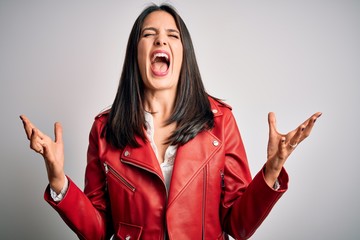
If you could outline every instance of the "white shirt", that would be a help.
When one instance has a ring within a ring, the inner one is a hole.
[[[165,182],[165,184],[167,191],[168,192],[170,185],[171,177],[172,175],[174,162],[177,150],[177,146],[170,145],[166,150],[164,158],[164,162],[160,164],[160,165]],[[154,127],[153,118],[151,114],[147,112],[145,112],[145,124],[147,129],[146,132],[148,138],[150,142],[152,148],[157,158],[159,159],[159,155],[157,147],[154,140],[154,134],[155,130]]]

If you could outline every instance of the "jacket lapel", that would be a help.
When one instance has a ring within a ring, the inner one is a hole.
[[[129,146],[125,147],[124,151],[122,153],[121,157],[121,161],[126,164],[132,165],[136,167],[138,167],[144,170],[155,174],[164,182],[164,180],[162,172],[158,161],[154,152],[151,147],[150,143],[147,141],[145,142],[141,140],[141,139],[137,137],[136,139],[137,141],[140,145],[141,146],[137,148],[133,148]]]
[[[168,202],[168,208],[174,202],[181,193],[199,173],[221,146],[220,140],[215,137],[210,131],[204,131],[199,133],[196,137],[184,145],[178,147],[174,164],[173,172],[170,186]]]

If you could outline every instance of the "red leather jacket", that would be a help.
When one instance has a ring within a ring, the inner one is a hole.
[[[229,107],[210,98],[211,105],[214,113],[215,127],[208,131],[203,131],[185,145],[179,146],[177,151],[169,193],[166,192],[163,176],[157,159],[149,143],[139,140],[140,148],[127,147],[121,150],[111,147],[100,134],[107,118],[106,113],[96,117],[89,137],[88,160],[85,177],[85,188],[83,193],[69,178],[69,188],[63,200],[57,203],[52,201],[48,189],[45,193],[45,198],[58,212],[71,229],[77,234],[80,239],[109,239],[111,235],[115,233],[115,239],[142,239],[146,240],[163,239],[167,233],[169,239],[227,239],[227,233],[238,239],[245,239],[250,237],[262,222],[276,202],[287,188],[288,177],[284,169],[281,173],[279,179],[281,186],[280,191],[275,191],[265,183],[262,169],[252,180],[243,144],[234,118]]]

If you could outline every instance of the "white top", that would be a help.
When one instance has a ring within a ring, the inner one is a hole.
[[[167,191],[168,192],[170,185],[171,177],[172,175],[174,162],[177,150],[177,146],[170,145],[166,150],[164,158],[164,162],[160,164],[160,165],[165,182],[165,184]],[[146,132],[148,138],[150,142],[152,148],[157,158],[159,159],[158,150],[154,140],[154,124],[152,115],[148,112],[145,112],[145,124],[147,129]]]

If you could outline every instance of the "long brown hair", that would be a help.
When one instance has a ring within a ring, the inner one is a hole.
[[[145,125],[144,108],[143,104],[144,90],[143,82],[140,73],[137,58],[138,49],[137,49],[143,23],[146,17],[151,13],[155,11],[164,11],[172,15],[180,32],[183,48],[183,60],[178,84],[174,109],[171,116],[167,121],[167,125],[176,122],[177,127],[168,139],[168,143],[174,145],[178,144],[180,145],[184,144],[193,138],[201,131],[212,128],[214,124],[213,114],[211,110],[207,94],[204,88],[196,59],[192,42],[189,32],[184,22],[173,7],[166,4],[161,6],[152,5],[143,10],[136,20],[131,31],[128,41],[124,63],[116,96],[111,108],[107,122],[104,131],[106,139],[112,145],[119,148],[123,148],[127,145],[135,147],[140,146],[134,136],[139,136],[142,140],[146,141],[146,136],[144,131]]]

